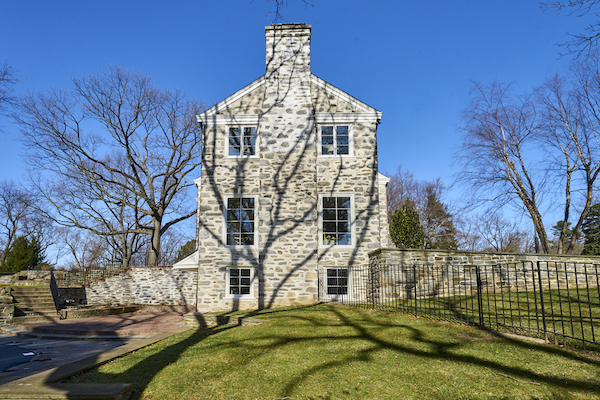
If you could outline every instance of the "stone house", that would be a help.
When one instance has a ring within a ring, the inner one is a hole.
[[[201,176],[198,180],[197,252],[174,268],[198,268],[198,312],[217,312],[307,304],[340,296],[352,296],[352,265],[368,263],[368,253],[388,245],[387,220],[385,189],[388,179],[378,172],[376,130],[383,114],[311,73],[310,62],[311,25],[297,23],[266,26],[266,74],[196,117],[203,128],[203,140]]]

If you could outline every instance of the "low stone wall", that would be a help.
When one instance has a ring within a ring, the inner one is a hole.
[[[407,298],[464,294],[476,289],[479,284],[482,291],[514,290],[530,291],[542,289],[597,287],[599,282],[600,256],[571,256],[547,254],[492,253],[436,250],[381,249],[370,253],[370,265],[366,268],[356,268],[357,281],[364,282],[357,286],[357,294],[360,289],[368,299],[375,295],[382,299]]]
[[[87,305],[98,306],[150,305],[175,306],[190,306],[196,304],[197,272],[184,270],[174,269],[170,267],[132,267],[124,270],[120,273],[90,284],[85,287]]]
[[[22,271],[12,274],[6,274],[0,275],[0,285],[23,286],[48,286],[50,282],[51,276],[51,271],[44,271],[33,270],[29,271]]]

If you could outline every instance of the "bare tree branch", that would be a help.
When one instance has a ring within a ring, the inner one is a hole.
[[[184,94],[155,88],[149,77],[135,72],[113,67],[99,75],[73,80],[72,92],[54,91],[44,94],[29,94],[21,99],[15,119],[21,124],[24,142],[29,148],[32,167],[44,172],[52,178],[40,187],[53,207],[57,222],[66,226],[85,228],[97,234],[113,236],[139,234],[149,235],[152,249],[149,264],[156,265],[160,251],[160,237],[168,227],[194,214],[193,204],[186,205],[185,189],[193,185],[185,179],[200,166],[201,130],[194,117],[203,109],[203,104],[194,100],[186,100]],[[129,243],[129,249],[123,248],[124,258],[130,257],[133,243]],[[122,236],[123,246],[129,240]],[[58,184],[51,184],[52,179],[58,179]]]

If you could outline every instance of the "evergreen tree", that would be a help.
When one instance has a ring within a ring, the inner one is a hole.
[[[391,239],[397,247],[404,248],[422,248],[424,243],[424,235],[417,212],[409,206],[405,205],[393,212],[390,217],[389,226]]]
[[[196,251],[196,241],[197,240],[193,239],[187,242],[183,245],[182,245],[178,251],[176,259],[175,258],[174,263],[178,262],[182,260]]]
[[[44,263],[45,256],[39,241],[34,238],[30,240],[23,236],[19,236],[7,252],[3,263],[0,267],[0,272],[9,273],[14,273],[23,270],[33,269]]]
[[[591,206],[588,214],[582,225],[582,231],[585,236],[584,246],[582,254],[587,255],[600,255],[600,203],[597,203]]]

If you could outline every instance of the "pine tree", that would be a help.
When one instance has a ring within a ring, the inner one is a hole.
[[[397,247],[408,248],[422,248],[424,241],[424,235],[417,212],[410,207],[405,205],[390,215],[390,237],[391,239]]]
[[[4,262],[0,267],[0,272],[9,273],[14,273],[23,270],[32,269],[43,263],[45,256],[40,244],[35,238],[30,240],[23,236],[19,236],[7,252]]]
[[[600,255],[600,203],[597,203],[591,206],[587,216],[583,223],[581,230],[585,236],[584,246],[582,254],[585,255]]]

